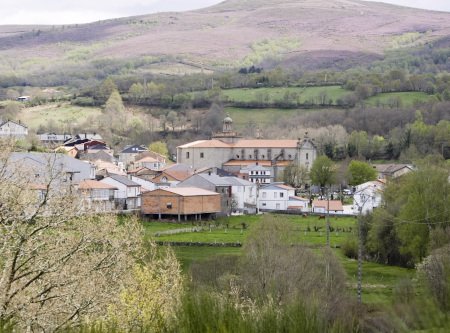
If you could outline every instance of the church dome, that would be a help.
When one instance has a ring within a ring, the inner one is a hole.
[[[233,123],[233,122],[232,118],[228,115],[227,116],[223,121],[224,123],[228,123],[229,124]]]

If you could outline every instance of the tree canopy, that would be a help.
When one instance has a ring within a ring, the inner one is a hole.
[[[377,176],[376,170],[369,164],[365,162],[361,161],[354,160],[350,162],[348,169],[349,184],[353,186],[359,185],[372,180],[375,180]]]

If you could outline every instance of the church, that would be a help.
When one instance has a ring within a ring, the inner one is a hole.
[[[223,128],[222,132],[214,134],[210,140],[199,140],[183,145],[177,147],[177,163],[187,164],[195,171],[206,168],[214,167],[228,169],[232,172],[237,173],[239,168],[243,168],[253,165],[257,165],[270,167],[274,169],[274,173],[278,173],[284,169],[287,165],[294,163],[310,168],[317,156],[317,150],[313,140],[306,135],[303,139],[291,140],[242,139],[233,129],[233,121],[228,115],[223,121]]]

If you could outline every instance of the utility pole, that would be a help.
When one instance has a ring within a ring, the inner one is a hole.
[[[362,227],[362,214],[363,208],[368,200],[371,196],[365,194],[362,190],[359,194],[359,200],[353,200],[358,207],[358,243],[357,278],[357,300],[359,305],[363,304],[362,303],[362,260],[363,250]],[[354,195],[358,193],[355,191]]]
[[[327,247],[330,247],[330,229],[329,212],[329,208],[330,201],[329,192],[329,188],[326,187],[327,203],[327,209],[326,226],[326,243]]]

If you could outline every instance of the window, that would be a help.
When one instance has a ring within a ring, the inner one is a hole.
[[[200,158],[204,158],[204,153],[202,151],[200,154]]]
[[[240,155],[236,155],[236,158],[239,159],[240,157]]]
[[[172,203],[170,202],[168,202],[166,206],[168,209],[172,209]]]
[[[252,155],[249,155],[249,159],[252,159]]]
[[[262,155],[262,159],[265,159],[265,155]]]
[[[267,195],[266,192],[262,192],[262,198],[265,199]]]
[[[266,206],[266,203],[262,203],[262,206]]]
[[[168,181],[167,177],[163,176],[165,177],[162,177],[161,181],[163,182],[167,182]]]
[[[280,198],[283,198],[284,197],[284,193],[282,192],[280,192]]]
[[[276,200],[277,196],[277,192],[274,192],[274,197]]]
[[[280,203],[277,203],[276,205],[276,209],[279,210],[280,210],[281,206],[280,207]]]
[[[189,159],[190,157],[190,153],[188,152],[186,152],[186,159]]]
[[[309,158],[309,154],[307,152],[306,154],[306,160],[310,159]]]

